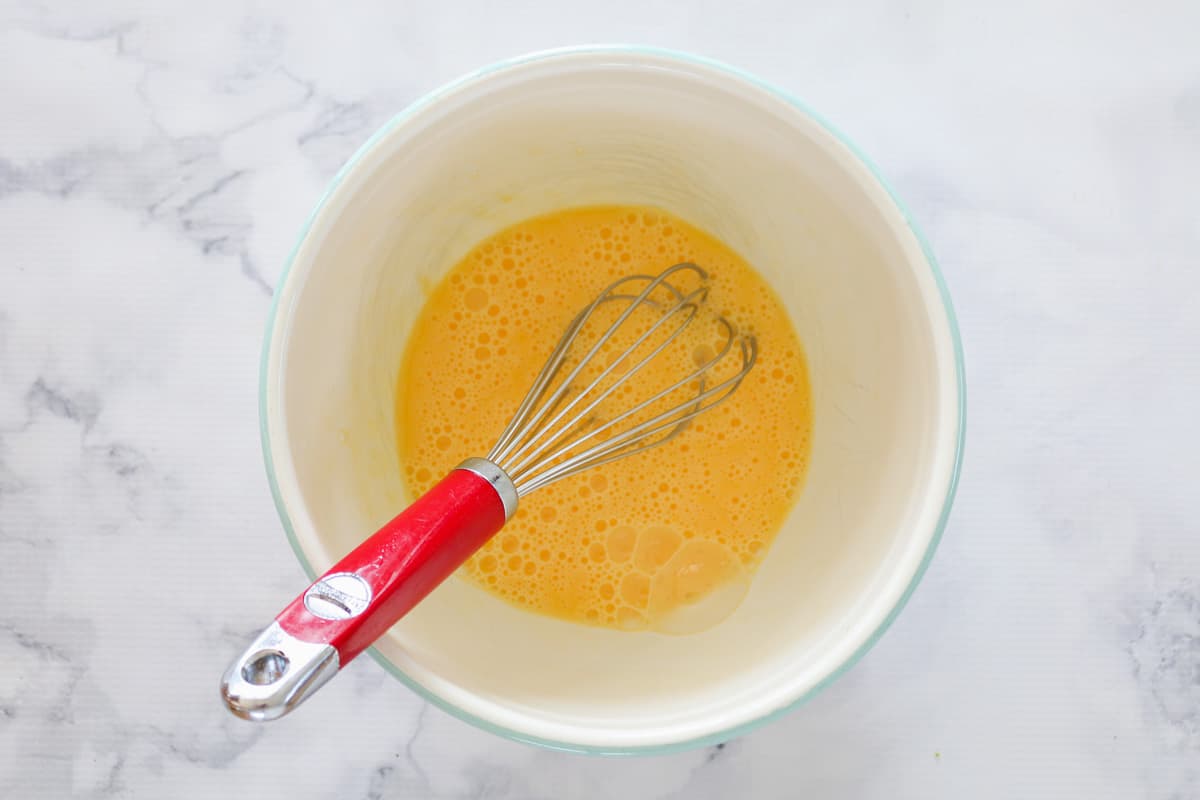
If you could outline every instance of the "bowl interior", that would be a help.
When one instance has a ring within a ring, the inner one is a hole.
[[[723,70],[659,56],[596,52],[529,60],[460,84],[399,117],[356,159],[318,212],[294,259],[271,334],[265,386],[268,445],[282,505],[310,568],[321,572],[407,503],[394,446],[394,384],[405,342],[428,288],[480,239],[524,218],[574,204],[633,203],[662,207],[715,234],[748,258],[781,295],[805,344],[815,401],[813,450],[807,486],[759,570],[746,601],[730,619],[705,633],[682,637],[591,629],[522,612],[456,578],[446,583],[378,643],[378,652],[424,690],[475,719],[527,737],[610,751],[701,739],[745,724],[789,704],[828,678],[871,638],[901,600],[931,547],[953,475],[959,420],[953,337],[934,276],[912,231],[870,171],[830,132],[780,96]]]

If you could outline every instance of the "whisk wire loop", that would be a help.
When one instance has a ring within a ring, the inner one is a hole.
[[[753,336],[742,334],[724,317],[713,315],[722,340],[719,348],[687,374],[606,420],[601,420],[602,405],[664,352],[696,321],[708,297],[707,273],[695,264],[683,261],[656,275],[630,275],[613,282],[572,320],[487,458],[502,468],[512,480],[520,496],[585,470],[660,446],[678,436],[694,418],[725,401],[736,390],[757,360],[757,343]],[[650,310],[658,316],[579,390],[575,383],[614,338],[640,309]],[[583,339],[582,332],[601,306],[617,301],[628,304],[569,369],[564,369]],[[734,351],[742,362],[736,371],[710,385],[709,374]],[[667,279],[686,271],[702,282],[698,288],[685,292]],[[674,394],[686,391],[686,397],[662,410],[656,410]],[[632,283],[645,285],[637,293],[624,288]],[[655,293],[668,293],[670,300],[655,299]],[[655,344],[647,345],[657,334],[663,338]],[[628,365],[622,373],[614,374],[623,365]],[[637,355],[648,346],[649,353]]]
[[[673,274],[686,269],[695,272],[701,280],[707,279],[707,273],[694,264],[682,263],[669,268],[657,276],[633,275],[623,277],[613,282],[574,318],[535,380],[533,385],[488,457],[496,464],[509,458],[527,435],[536,431],[541,421],[562,399],[574,379],[638,308],[643,306],[655,289],[662,285],[678,299],[683,296],[675,287],[665,280]],[[599,306],[608,301],[626,297],[613,294],[618,287],[633,281],[650,281],[629,305],[596,341],[571,372],[543,402],[543,397],[553,383],[580,331]]]

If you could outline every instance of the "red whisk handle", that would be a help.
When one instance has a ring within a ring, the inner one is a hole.
[[[275,621],[227,671],[221,689],[229,708],[242,717],[268,720],[286,713],[374,642],[492,537],[515,511],[517,496],[511,481],[497,466],[483,459],[469,459],[338,562],[296,598],[276,617]]]

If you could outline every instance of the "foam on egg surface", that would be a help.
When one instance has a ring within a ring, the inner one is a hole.
[[[410,491],[419,495],[465,458],[487,454],[572,317],[613,280],[631,273],[655,274],[674,264],[690,260],[710,272],[707,306],[757,337],[759,361],[737,392],[726,402],[696,420],[681,436],[664,446],[555,483],[522,499],[515,518],[459,570],[465,578],[521,608],[576,622],[622,629],[687,633],[713,625],[735,608],[803,485],[812,431],[812,403],[802,346],[777,295],[749,264],[714,237],[659,209],[621,206],[567,209],[519,223],[476,245],[432,290],[408,342],[398,381],[396,413],[399,455]],[[637,386],[615,393],[610,403],[630,402],[633,388],[666,384],[713,356],[713,330],[697,323],[680,342],[681,359],[655,358],[636,375]]]

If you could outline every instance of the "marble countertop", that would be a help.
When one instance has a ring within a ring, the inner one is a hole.
[[[311,14],[293,2],[57,3],[7,0],[0,7],[0,798],[20,798],[830,798],[1200,798],[1200,144],[1200,6],[1189,2],[1012,3],[692,4],[657,2],[466,4],[340,3]],[[725,747],[619,762],[547,752],[492,737],[424,704],[367,658],[357,661],[304,712],[277,726],[251,726],[227,715],[214,693],[219,672],[253,632],[244,609],[271,610],[303,580],[275,515],[259,453],[256,398],[259,346],[271,294],[295,234],[333,171],[379,124],[423,92],[479,65],[529,50],[588,41],[634,41],[696,51],[743,66],[795,92],[850,134],[894,182],[931,239],[956,302],[968,359],[969,431],[965,471],[949,530],[930,571],[900,620],[861,663],[801,710]],[[237,597],[215,592],[210,577],[234,570],[256,579]]]

